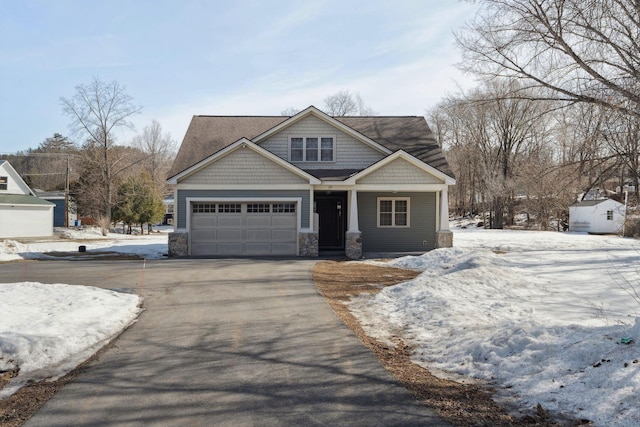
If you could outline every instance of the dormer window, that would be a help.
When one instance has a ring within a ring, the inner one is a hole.
[[[295,162],[333,162],[335,159],[335,141],[334,137],[290,137],[290,161]]]
[[[8,188],[8,177],[6,176],[0,176],[0,190],[7,190]]]

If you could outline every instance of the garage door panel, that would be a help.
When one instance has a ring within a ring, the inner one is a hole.
[[[271,240],[272,236],[272,231],[270,230],[247,230],[247,241],[249,242],[262,241],[267,241]]]
[[[296,212],[282,212],[281,207],[269,202],[260,201],[256,203],[251,202],[234,204],[234,212],[229,212],[225,204],[213,202],[194,202],[191,215],[190,228],[190,248],[192,255],[295,255],[297,250],[298,226],[298,217]]]
[[[217,219],[215,216],[204,214],[193,214],[191,223],[192,228],[203,229],[209,229],[217,227]]]
[[[296,247],[295,243],[273,243],[271,246],[271,253],[274,255],[288,255],[292,253],[295,253],[296,249]]]
[[[218,216],[218,222],[217,226],[220,227],[241,227],[242,225],[242,218],[241,214],[236,214],[232,216],[222,215]]]
[[[206,243],[196,243],[191,245],[191,254],[195,256],[204,255],[209,255],[216,254],[218,250],[217,249],[217,244],[213,243],[214,244]]]
[[[230,230],[223,229],[219,229],[218,232],[218,241],[243,241],[243,229],[228,229]]]
[[[258,228],[267,228],[271,227],[271,215],[263,215],[261,216],[247,216],[246,223],[247,227]]]
[[[218,242],[218,249],[217,254],[228,255],[243,255],[243,244],[239,242]]]
[[[274,215],[272,218],[272,226],[276,228],[295,228],[297,223],[297,217],[293,215]]]
[[[293,241],[294,243],[297,235],[297,232],[292,230],[272,230],[271,235],[271,237],[272,241],[281,242],[285,241],[286,242],[290,242]]]
[[[249,255],[258,255],[271,254],[271,243],[261,242],[263,243],[246,243],[246,253]]]

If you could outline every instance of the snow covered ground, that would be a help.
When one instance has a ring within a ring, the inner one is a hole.
[[[538,403],[547,411],[580,419],[588,419],[598,426],[640,426],[640,271],[640,241],[616,237],[569,233],[472,229],[454,229],[454,248],[439,249],[420,256],[395,259],[383,264],[424,271],[412,281],[385,289],[377,295],[360,297],[352,301],[351,309],[366,327],[368,333],[388,342],[396,335],[415,348],[414,360],[434,372],[459,380],[470,377],[495,387],[496,399],[515,412],[519,408],[531,413]]]
[[[19,375],[12,380],[11,384],[0,391],[0,398],[10,395],[30,380],[60,377],[80,364],[134,321],[140,312],[140,298],[136,295],[85,286],[74,286],[63,284],[45,284],[30,282],[15,283],[0,283],[0,372],[19,369]],[[113,234],[103,237],[97,228],[85,228],[81,230],[65,229],[57,230],[57,234],[64,234],[63,240],[58,237],[32,240],[27,244],[12,240],[0,240],[0,261],[47,258],[46,252],[77,252],[79,244],[85,245],[88,251],[96,250],[138,255],[147,258],[161,258],[167,251],[167,231],[150,235],[138,236]]]
[[[0,262],[24,259],[39,259],[48,258],[47,252],[78,252],[79,243],[87,247],[87,251],[97,250],[136,255],[149,259],[162,258],[167,252],[168,233],[171,229],[154,227],[160,231],[149,235],[131,235],[110,233],[106,236],[102,236],[98,228],[90,227],[79,229],[56,229],[56,237],[36,239],[29,239],[29,243],[21,243],[15,240],[7,239],[0,239]]]

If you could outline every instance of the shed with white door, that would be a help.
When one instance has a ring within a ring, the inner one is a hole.
[[[626,208],[624,204],[611,199],[603,199],[599,200],[584,200],[574,204],[569,207],[569,231],[582,232],[587,232],[597,234],[604,234],[621,233],[624,225]]]

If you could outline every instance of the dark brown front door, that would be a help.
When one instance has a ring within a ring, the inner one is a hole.
[[[316,211],[319,216],[319,250],[335,250],[344,249],[344,241],[346,229],[346,216],[347,212],[346,199],[346,193],[332,193],[328,195],[320,195],[316,194],[315,198],[316,206]]]

